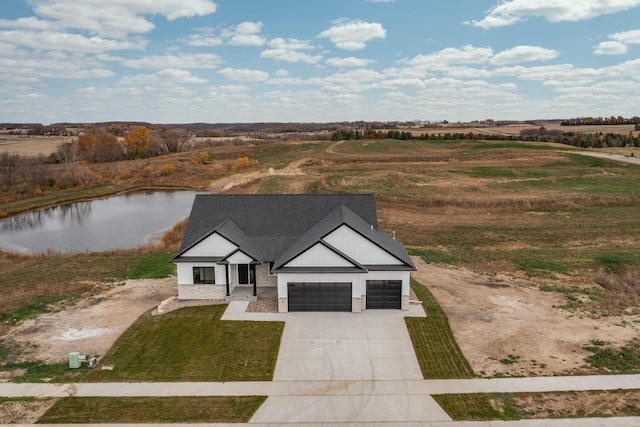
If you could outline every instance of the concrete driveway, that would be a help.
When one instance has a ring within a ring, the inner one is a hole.
[[[319,381],[317,391],[302,392],[298,395],[270,396],[251,419],[251,423],[337,423],[370,422],[396,423],[401,422],[446,421],[452,420],[436,403],[431,396],[414,392],[407,387],[408,380],[419,380],[423,379],[404,320],[405,313],[398,310],[369,310],[362,313],[288,313],[273,381],[303,381],[307,383]],[[371,392],[382,386],[382,382],[388,386],[388,392],[377,394]],[[324,387],[329,380],[333,386]],[[361,384],[353,389],[350,384]]]
[[[403,312],[396,310],[370,310],[360,313],[289,313],[286,320],[273,381],[352,380],[388,380],[423,379],[404,320]]]

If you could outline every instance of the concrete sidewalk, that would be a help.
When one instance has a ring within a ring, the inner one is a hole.
[[[102,396],[242,396],[253,395],[276,396],[325,396],[348,395],[390,395],[397,394],[428,395],[450,393],[461,393],[502,392],[506,393],[525,392],[579,391],[592,390],[640,389],[640,375],[613,375],[607,376],[547,377],[523,378],[429,380],[335,381],[305,381],[237,382],[216,383],[210,382],[182,383],[125,383],[27,384],[0,383],[0,397],[62,397],[75,396],[79,397]]]
[[[391,423],[381,422],[358,422],[338,423],[334,422],[324,423],[313,422],[307,423],[295,423],[295,425],[306,427],[387,427],[391,426],[408,427],[640,427],[640,417],[628,417],[626,418],[603,418],[561,419],[547,419],[512,421],[481,421],[477,422],[451,421],[419,422],[395,422]],[[217,423],[195,424],[150,424],[110,424],[110,426],[129,427],[156,427],[167,425],[174,427],[266,427],[291,426],[291,424],[281,423],[251,423],[239,424]],[[64,426],[75,427],[104,427],[106,424],[40,424],[41,426],[60,427]],[[23,425],[16,424],[16,426],[27,426]]]

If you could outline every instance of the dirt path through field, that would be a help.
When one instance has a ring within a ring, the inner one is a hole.
[[[421,258],[413,257],[418,270],[413,274],[414,278],[429,288],[446,313],[458,344],[476,373],[488,376],[503,374],[518,376],[545,376],[563,373],[588,372],[583,366],[585,357],[591,354],[581,348],[596,339],[622,345],[638,336],[640,325],[634,322],[638,316],[592,318],[580,313],[571,312],[557,307],[566,304],[566,298],[563,294],[552,292],[542,292],[535,283],[503,275],[489,276],[476,273],[466,269],[439,266],[425,263]]]

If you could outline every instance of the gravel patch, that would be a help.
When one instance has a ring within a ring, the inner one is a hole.
[[[278,313],[278,302],[277,298],[260,298],[256,301],[251,301],[248,306],[246,312],[269,313]]]

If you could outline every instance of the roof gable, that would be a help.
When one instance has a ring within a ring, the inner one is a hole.
[[[222,257],[235,250],[238,246],[224,237],[214,230],[213,232],[180,254],[180,256],[187,257],[203,257],[207,256],[214,257]]]
[[[377,252],[377,261],[371,264],[404,266],[411,269],[415,268],[404,248],[400,243],[375,227],[374,224],[369,224],[362,218],[346,206],[342,204],[333,210],[298,239],[294,244],[290,246],[274,264],[274,271],[280,268],[315,244],[345,225],[355,234],[359,236],[359,245],[368,245],[370,253]],[[349,252],[342,249],[348,249],[348,245],[344,244],[336,249],[350,257],[360,264],[367,264],[357,257],[354,248]],[[378,248],[389,256],[385,256],[374,247]],[[339,239],[330,239],[336,242],[340,244]],[[368,257],[373,261],[373,256]],[[326,242],[334,246],[332,242]],[[389,264],[383,264],[386,260]]]
[[[336,229],[322,239],[350,257],[358,260],[358,262],[364,265],[399,265],[403,264],[401,260],[362,235],[347,225],[342,225]]]
[[[284,265],[283,268],[310,267],[354,267],[358,266],[357,264],[352,262],[342,255],[333,250],[321,242],[318,242],[296,257]]]

